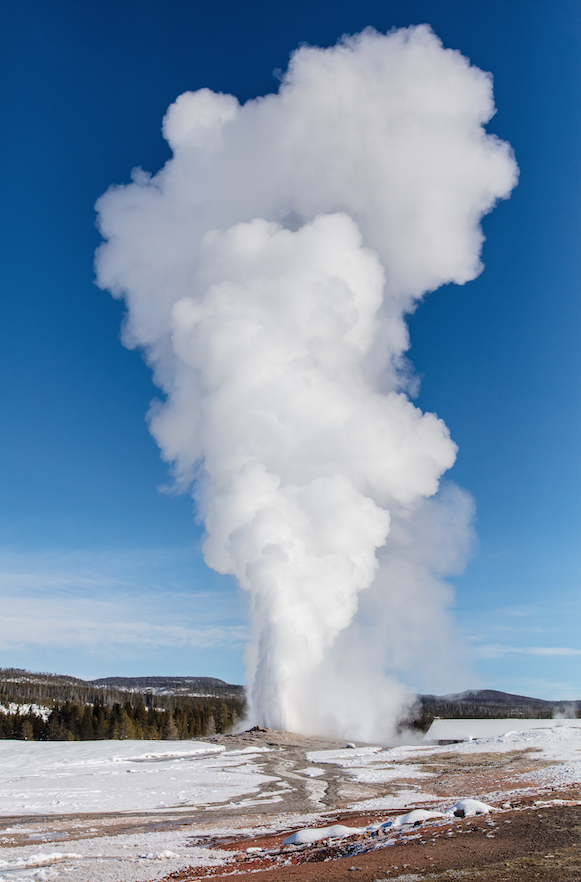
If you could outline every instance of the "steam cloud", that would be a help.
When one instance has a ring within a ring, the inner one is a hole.
[[[127,302],[124,344],[142,348],[166,399],[151,406],[149,426],[180,487],[190,487],[206,526],[205,558],[210,568],[234,575],[250,596],[254,634],[247,656],[250,721],[290,730],[385,739],[402,700],[403,688],[382,673],[386,665],[409,670],[418,649],[438,633],[445,642],[448,590],[441,577],[459,564],[470,536],[471,500],[453,485],[436,496],[442,474],[453,465],[457,450],[444,423],[433,414],[423,414],[408,398],[413,382],[405,354],[409,344],[405,319],[425,293],[447,282],[465,283],[480,273],[481,217],[515,186],[517,171],[510,147],[482,129],[494,113],[491,78],[454,51],[446,50],[427,26],[379,34],[370,28],[327,49],[304,46],[294,53],[278,92],[240,105],[234,97],[205,89],[181,95],[169,109],[162,128],[174,156],[154,178],[137,169],[131,185],[111,188],[97,204],[104,243],[97,253],[98,284]]]

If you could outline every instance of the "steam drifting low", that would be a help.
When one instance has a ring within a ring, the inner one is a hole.
[[[441,475],[454,464],[456,448],[443,421],[422,412],[407,398],[414,380],[404,355],[410,344],[405,319],[425,293],[447,282],[465,283],[480,273],[481,217],[515,186],[517,169],[509,146],[482,129],[494,113],[491,78],[454,51],[446,50],[427,26],[381,34],[369,29],[328,49],[304,46],[294,53],[278,92],[240,105],[234,97],[205,89],[181,95],[168,110],[162,129],[174,156],[154,178],[137,168],[131,185],[111,188],[97,204],[104,243],[97,253],[98,284],[127,302],[124,344],[142,348],[165,398],[150,409],[149,426],[180,487],[191,488],[206,529],[205,558],[210,568],[234,575],[250,597],[254,637],[246,655],[251,721],[297,731],[385,737],[401,703],[402,688],[380,671],[409,666],[416,647],[446,631],[447,589],[440,577],[459,564],[470,534],[471,501],[458,487],[438,493]],[[378,606],[373,617],[358,608],[365,596]],[[350,682],[358,686],[346,700]]]

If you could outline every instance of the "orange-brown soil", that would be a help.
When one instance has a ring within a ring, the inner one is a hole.
[[[232,842],[226,848],[236,853],[234,862],[219,868],[192,868],[168,875],[163,882],[188,882],[200,879],[223,880],[227,878],[237,882],[338,882],[398,880],[402,882],[442,882],[456,879],[510,882],[580,882],[581,874],[581,793],[578,788],[568,788],[542,801],[529,797],[515,808],[488,815],[435,826],[429,824],[408,830],[392,845],[382,847],[381,838],[354,837],[332,845],[321,843],[291,853],[281,848],[284,835]],[[373,819],[371,815],[351,814],[333,819],[351,826],[369,824]],[[265,852],[245,854],[248,847],[261,847]]]

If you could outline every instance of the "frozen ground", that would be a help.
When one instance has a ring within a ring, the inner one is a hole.
[[[257,791],[267,780],[254,761],[262,748],[249,748],[225,752],[223,746],[193,742],[128,741],[60,742],[38,743],[0,740],[0,777],[3,814],[18,814],[80,812],[112,812],[161,809],[168,807],[205,805],[239,797]]]
[[[0,882],[16,879],[135,882],[158,879],[184,866],[216,867],[233,861],[232,839],[334,826],[336,819],[360,830],[362,825],[348,819],[374,812],[378,822],[394,813],[416,808],[443,811],[463,797],[474,797],[497,804],[517,793],[544,792],[581,783],[581,729],[561,725],[447,746],[410,745],[387,749],[376,746],[345,746],[272,731],[214,738],[211,743],[183,742],[67,742],[35,743],[0,740]]]

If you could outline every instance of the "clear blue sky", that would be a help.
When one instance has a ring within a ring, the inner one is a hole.
[[[581,697],[580,410],[581,6],[566,0],[468,4],[462,0],[252,3],[139,0],[35,1],[3,5],[1,34],[2,314],[0,323],[2,395],[0,478],[0,664],[89,676],[152,674],[205,674],[240,683],[246,623],[245,601],[231,581],[208,571],[201,559],[191,500],[158,492],[168,475],[143,419],[155,391],[139,353],[124,350],[118,339],[123,306],[94,286],[92,263],[99,237],[94,225],[94,202],[112,183],[126,183],[134,165],[155,172],[171,155],[159,128],[167,107],[182,92],[206,86],[247,99],[276,90],[275,69],[285,69],[290,52],[302,42],[328,47],[344,33],[429,22],[444,43],[494,75],[497,112],[488,129],[513,144],[522,175],[513,196],[485,220],[484,274],[464,287],[450,286],[431,294],[410,321],[413,361],[422,380],[418,404],[444,418],[460,451],[450,476],[477,499],[479,546],[464,575],[455,578],[457,626],[473,650],[472,684],[545,697]]]

